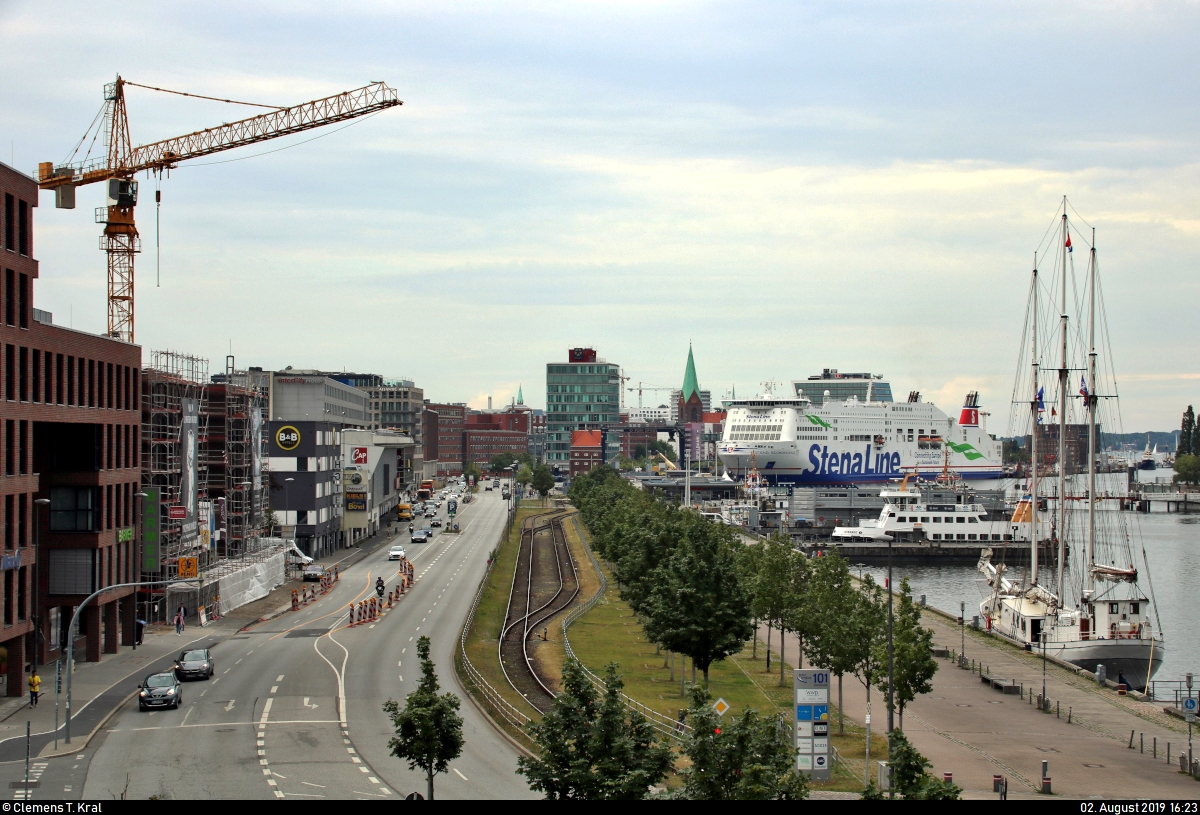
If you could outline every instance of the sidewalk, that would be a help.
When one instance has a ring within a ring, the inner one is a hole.
[[[932,691],[909,704],[904,713],[904,733],[932,763],[935,775],[950,771],[968,798],[992,798],[992,775],[997,774],[1010,778],[1009,797],[1038,797],[1041,761],[1047,760],[1055,794],[1083,798],[1192,798],[1200,793],[1200,784],[1179,773],[1176,756],[1187,746],[1186,725],[1165,715],[1160,707],[1118,695],[1051,663],[1046,668],[1046,694],[1051,703],[1051,713],[1042,713],[1024,696],[1003,694],[982,683],[977,672],[957,668],[951,660],[939,659]],[[969,631],[966,635],[966,655],[986,672],[1041,694],[1043,664],[1039,657]],[[877,760],[885,758],[886,706],[883,693],[872,688],[872,778]],[[955,622],[927,610],[921,622],[934,632],[935,645],[960,651],[963,633]],[[861,724],[866,713],[866,691],[855,676],[843,678],[845,716]],[[786,656],[795,664],[799,642],[788,634]],[[1173,766],[1165,762],[1166,743],[1171,742]],[[771,648],[778,654],[778,631]],[[1057,701],[1062,715],[1056,718],[1053,707]],[[1157,738],[1158,759],[1151,754]],[[1133,731],[1133,750],[1127,747]]]

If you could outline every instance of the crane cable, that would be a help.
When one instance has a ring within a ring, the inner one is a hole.
[[[145,89],[188,97],[233,104],[258,107],[274,110],[286,110],[287,107],[245,102],[177,91],[133,82],[127,80],[123,80],[124,84]]]

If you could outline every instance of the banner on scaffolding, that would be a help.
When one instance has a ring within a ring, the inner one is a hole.
[[[197,399],[181,399],[182,417],[180,433],[181,465],[180,495],[179,504],[185,508],[185,516],[180,527],[181,532],[180,543],[184,548],[197,545],[199,535],[198,524],[198,445],[199,403]]]
[[[141,569],[145,572],[155,572],[159,571],[161,512],[160,490],[156,487],[145,487],[144,491],[146,496],[142,504],[143,513],[142,518],[143,527],[142,532],[142,560]]]
[[[200,501],[198,504],[198,513],[197,524],[199,545],[204,549],[215,547],[215,542],[212,532],[213,528],[212,521],[212,503],[208,501]]]

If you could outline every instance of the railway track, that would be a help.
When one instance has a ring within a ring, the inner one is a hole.
[[[561,523],[567,512],[553,512],[526,518],[522,523],[517,561],[515,566],[507,612],[498,647],[501,666],[510,685],[540,712],[549,711],[555,694],[536,671],[530,653],[530,641],[549,620],[567,608],[579,594],[579,582],[576,567],[569,550]]]

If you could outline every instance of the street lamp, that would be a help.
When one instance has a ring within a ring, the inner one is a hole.
[[[889,535],[888,540],[888,674],[887,705],[887,731],[890,737],[894,724],[894,632],[893,593],[892,542],[893,536]]]
[[[1046,630],[1039,631],[1043,655],[1043,672],[1042,691],[1040,705],[1044,712],[1046,706],[1046,672],[1047,668],[1046,651]]]
[[[294,478],[289,477],[285,479],[285,509],[284,507],[285,520],[290,506],[290,483],[294,481]],[[292,537],[293,545],[295,542],[295,524],[292,525],[293,533],[293,539]]]
[[[33,620],[34,624],[33,661],[33,667],[35,674],[39,661],[40,640],[42,636],[40,625],[40,594],[39,590],[40,572],[40,513],[36,507],[43,506],[49,506],[51,500],[44,498],[34,499],[35,509],[34,515],[35,527],[34,545],[35,559],[33,573]]]
[[[144,500],[150,496],[145,492],[136,492],[133,497],[137,500],[138,509],[136,513],[137,523],[137,530],[135,543],[134,560],[135,564],[133,572],[140,577],[140,572],[142,555],[141,550],[144,533],[144,515],[145,509]],[[135,615],[132,650],[136,651],[138,640],[137,601],[138,591],[135,587],[134,598]]]

